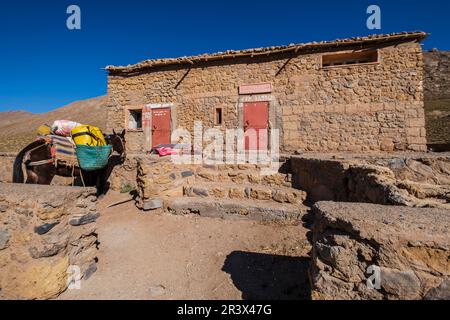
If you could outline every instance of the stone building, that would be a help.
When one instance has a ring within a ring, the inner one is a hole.
[[[193,131],[194,121],[202,121],[204,128],[214,127],[222,130],[229,128],[279,129],[281,152],[291,153],[299,150],[317,152],[351,151],[356,152],[409,150],[426,151],[426,138],[423,102],[423,57],[420,43],[428,34],[421,32],[409,32],[303,44],[224,52],[187,57],[150,60],[127,66],[108,66],[108,95],[110,99],[108,110],[108,130],[127,128],[127,143],[129,151],[136,152],[147,150],[159,143],[169,143],[171,131],[180,127]],[[258,147],[263,148],[267,142],[263,141]]]

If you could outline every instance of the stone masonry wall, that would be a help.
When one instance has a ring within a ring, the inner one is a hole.
[[[96,270],[97,240],[95,221],[97,217],[95,189],[89,188],[69,187],[0,183],[0,299],[47,299],[54,298],[67,289],[68,275],[78,278],[87,279]]]
[[[108,94],[110,101],[108,112],[108,130],[123,128],[125,123],[124,106],[136,106],[152,103],[171,103],[177,107],[177,126],[192,130],[195,119],[203,121],[203,127],[213,127],[215,107],[223,107],[224,124],[221,129],[242,127],[242,103],[246,101],[269,101],[272,117],[271,127],[280,129],[280,141],[282,152],[293,152],[297,150],[312,151],[329,151],[426,150],[425,125],[423,105],[423,59],[420,43],[404,43],[379,49],[380,62],[376,64],[332,67],[322,69],[320,61],[323,53],[290,55],[282,54],[251,59],[245,58],[205,63],[188,68],[181,66],[167,66],[127,75],[110,74],[108,80]],[[270,82],[274,88],[271,93],[259,95],[238,95],[238,85]],[[143,132],[130,132],[127,138],[129,151],[142,151]]]
[[[445,209],[425,208],[414,208],[355,203],[318,202],[313,208],[314,222],[312,230],[312,260],[310,271],[313,299],[339,300],[372,299],[406,300],[421,299],[450,299],[450,239],[448,235],[450,224],[450,211]],[[367,280],[371,280],[376,288],[367,287]]]
[[[12,182],[12,179],[13,165],[16,155],[15,153],[0,153],[0,182]]]
[[[387,205],[401,205],[413,207],[432,207],[450,209],[450,154],[415,154],[411,153],[405,154],[398,153],[395,157],[391,155],[363,156],[354,155],[338,156],[295,156],[291,157],[292,178],[294,186],[307,192],[310,201],[314,202],[324,200],[373,203]]]

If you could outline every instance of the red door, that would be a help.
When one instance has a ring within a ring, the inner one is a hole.
[[[160,144],[166,144],[170,143],[170,121],[171,117],[170,108],[159,108],[155,109],[152,109],[152,148]]]
[[[245,150],[266,150],[268,145],[268,121],[269,117],[268,102],[251,102],[249,103],[244,103],[244,121],[245,143]]]

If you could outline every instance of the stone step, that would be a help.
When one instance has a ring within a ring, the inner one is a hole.
[[[251,163],[233,164],[208,164],[204,163],[200,166],[205,169],[218,170],[227,170],[240,171],[253,170],[257,170],[265,168],[269,168],[271,165],[278,164],[277,168],[282,168],[287,165],[286,161],[277,161],[279,162],[274,162],[270,164],[255,164]]]
[[[286,203],[282,204],[271,201],[265,201],[249,199],[221,199],[221,201],[211,201],[211,199],[205,198],[181,197],[168,199],[166,210],[170,213],[178,215],[195,214],[205,217],[211,217],[229,219],[240,219],[264,221],[282,221],[291,220],[296,221],[300,220],[309,208],[303,205],[296,205]]]
[[[189,197],[201,197],[205,198],[210,197],[222,199],[250,199],[264,201],[275,201],[279,203],[283,203],[302,204],[306,199],[306,192],[291,188],[280,186],[272,186],[253,184],[241,184],[225,182],[219,183],[205,182],[201,182],[194,185],[185,185],[183,188],[183,195]]]
[[[235,171],[231,170],[215,170],[202,168],[195,173],[195,177],[197,181],[212,182],[226,182],[243,183],[260,184],[274,186],[283,186],[290,187],[292,183],[290,174],[278,173],[273,174],[269,175],[265,175],[255,169],[256,170],[239,170]]]

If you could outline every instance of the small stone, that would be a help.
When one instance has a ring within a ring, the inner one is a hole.
[[[10,238],[10,234],[8,230],[6,229],[0,229],[0,250],[2,250],[8,247]]]
[[[239,210],[239,215],[241,215],[245,216],[249,214],[249,213],[248,209],[243,208]]]
[[[154,183],[159,184],[167,184],[173,181],[172,180],[169,176],[159,176],[154,179]]]
[[[425,300],[450,300],[450,279],[446,279],[437,287],[433,288],[429,290],[425,297]]]
[[[181,177],[184,178],[188,177],[193,175],[193,172],[189,170],[187,171],[185,171],[181,172]]]
[[[303,191],[292,191],[294,192],[289,192],[286,194],[287,198],[287,202],[294,204],[300,203],[304,201],[306,198],[306,193]]]
[[[262,179],[260,175],[256,174],[249,174],[248,177],[248,181],[251,183],[260,183]]]
[[[81,208],[87,208],[88,205],[87,204],[83,202],[80,202],[76,204],[76,207]]]
[[[64,205],[64,200],[54,200],[56,201],[48,202],[44,202],[42,205],[44,209],[47,209],[56,208],[60,207]]]
[[[98,198],[94,195],[91,195],[86,198],[87,200],[92,202],[96,202]]]
[[[262,200],[268,200],[272,199],[272,190],[270,189],[252,189],[251,193],[251,197],[255,199]]]
[[[90,265],[89,266],[86,270],[84,274],[84,279],[87,280],[97,271],[97,266],[95,262]]]
[[[220,198],[226,198],[228,193],[228,190],[218,187],[214,187],[210,192],[210,193],[213,197]]]
[[[29,248],[29,252],[32,258],[37,259],[44,257],[50,257],[56,255],[65,246],[61,245],[55,244],[51,246],[45,246],[41,248],[33,247]]]
[[[91,213],[84,215],[80,216],[76,216],[71,218],[70,217],[69,224],[73,226],[78,226],[94,222],[100,215],[99,213]]]
[[[178,187],[177,187],[163,191],[160,195],[166,197],[172,198],[173,197],[182,197],[184,193],[183,189],[184,188],[180,186]]]
[[[55,226],[60,222],[56,222],[52,223],[47,223],[40,226],[34,228],[34,230],[37,234],[42,235],[46,233],[51,230],[54,226]]]
[[[8,208],[8,205],[4,204],[0,204],[0,212],[6,212]]]
[[[14,211],[18,214],[24,215],[25,216],[30,217],[34,214],[33,213],[30,209],[22,208],[16,208]]]
[[[163,200],[160,198],[154,198],[156,199],[152,199],[144,201],[142,209],[144,210],[144,211],[157,209],[162,207],[163,205]]]
[[[207,189],[198,187],[193,187],[192,189],[192,193],[195,195],[203,197],[208,197],[209,195],[209,193]]]
[[[175,180],[176,178],[176,174],[175,173],[171,173],[169,176],[170,179]]]
[[[162,285],[156,285],[158,286],[154,286],[150,287],[149,292],[150,296],[153,297],[157,297],[163,295],[166,290],[166,288]]]
[[[420,282],[416,275],[411,271],[401,271],[393,269],[381,267],[381,285],[384,290],[388,293],[392,295],[396,296],[400,299],[415,299],[419,296],[420,292]]]
[[[241,173],[237,174],[238,175],[232,177],[231,180],[235,183],[243,183],[245,181],[246,177],[247,176],[242,173]]]
[[[279,190],[274,194],[273,199],[274,200],[281,203],[285,202],[289,199],[288,198],[285,192]]]
[[[216,178],[217,177],[213,174],[208,172],[199,172],[198,175],[200,177],[210,181],[214,181]]]
[[[245,190],[240,188],[231,188],[229,191],[229,196],[230,198],[234,198],[238,199],[245,198]]]

